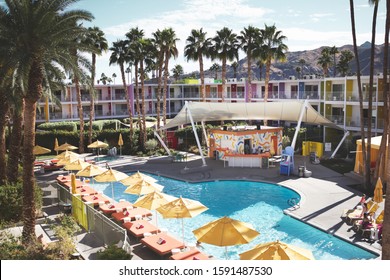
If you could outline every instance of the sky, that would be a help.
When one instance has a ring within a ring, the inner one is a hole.
[[[351,25],[348,0],[296,0],[292,1],[286,0],[155,0],[80,0],[70,8],[87,10],[93,14],[94,20],[85,26],[96,26],[103,30],[110,46],[117,40],[125,38],[125,33],[132,28],[137,27],[144,30],[146,37],[151,37],[154,32],[171,26],[180,40],[176,43],[180,54],[176,60],[171,59],[169,69],[173,68],[176,64],[180,64],[186,73],[199,70],[198,62],[187,62],[183,55],[186,40],[192,29],[204,28],[208,37],[214,37],[217,30],[228,27],[238,34],[249,25],[262,28],[266,25],[275,25],[287,38],[286,43],[290,51],[298,51],[309,50],[324,46],[334,46],[338,47],[348,44],[352,44]],[[355,8],[356,28],[358,35],[358,45],[371,40],[371,31],[373,7],[368,4],[369,0],[354,0]],[[96,76],[100,78],[101,72],[110,77],[115,73],[118,77],[116,83],[119,83],[120,70],[118,66],[109,66],[110,51],[97,58],[97,67]],[[377,32],[376,44],[382,44],[384,40],[385,1],[381,0],[378,13]],[[214,62],[207,60],[205,64],[205,69],[209,68]],[[238,59],[242,59],[246,56],[241,52]]]

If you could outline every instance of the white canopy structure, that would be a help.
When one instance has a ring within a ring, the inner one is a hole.
[[[281,120],[285,121],[298,122],[302,111],[304,111],[302,122],[321,125],[341,129],[341,128],[320,114],[309,104],[305,105],[305,102],[296,100],[292,101],[271,102],[239,103],[201,102],[187,102],[180,112],[171,120],[167,124],[161,128],[163,130],[191,123],[189,116],[189,111],[194,122],[220,121],[235,120]],[[306,105],[307,111],[303,110]]]
[[[203,126],[203,132],[207,138],[203,123],[209,121],[256,120],[279,120],[284,121],[297,122],[297,128],[291,145],[294,149],[300,125],[302,121],[307,123],[325,126],[342,130],[342,128],[324,117],[319,113],[309,104],[307,100],[303,101],[293,100],[285,100],[287,101],[267,102],[241,103],[201,102],[186,102],[180,112],[164,126],[159,129],[164,130],[176,127],[191,123],[201,156],[204,165],[206,165],[199,140],[195,128],[195,122],[201,122]],[[155,131],[155,135],[160,141],[169,154],[171,154],[159,136]],[[346,131],[342,142],[348,134]],[[332,157],[341,145],[340,143]]]

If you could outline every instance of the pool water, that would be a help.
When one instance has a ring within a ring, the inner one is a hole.
[[[158,180],[159,184],[165,186],[163,192],[174,196],[198,200],[210,209],[191,219],[165,219],[157,212],[153,211],[157,218],[159,228],[167,228],[169,232],[181,240],[183,239],[182,226],[184,224],[184,239],[187,244],[196,244],[196,239],[192,231],[209,222],[225,216],[251,224],[261,234],[247,244],[228,247],[226,257],[225,248],[202,243],[203,251],[219,259],[239,259],[239,254],[252,248],[258,244],[277,240],[311,250],[316,260],[361,259],[372,259],[378,256],[324,232],[284,214],[283,209],[289,208],[288,199],[300,197],[295,191],[278,185],[258,182],[244,181],[217,181],[192,184],[160,176],[150,175]],[[124,199],[134,203],[139,196],[124,193],[126,187],[119,183],[96,183],[92,186],[112,198],[112,186],[114,190],[115,200]]]

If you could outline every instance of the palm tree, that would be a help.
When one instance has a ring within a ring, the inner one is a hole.
[[[136,108],[136,112],[138,117],[137,121],[138,125],[142,132],[142,126],[140,117],[141,115],[141,110],[139,96],[139,65],[141,60],[143,60],[142,47],[141,41],[144,37],[144,31],[137,27],[129,30],[126,35],[128,42],[128,62],[134,63],[135,71],[135,86]]]
[[[349,50],[342,50],[340,56],[339,61],[336,66],[337,69],[339,73],[343,76],[347,76],[350,71],[350,63],[353,59],[354,57],[353,53]]]
[[[321,66],[323,70],[324,77],[328,77],[329,67],[331,63],[330,48],[326,47],[327,48],[322,49],[321,54],[317,61],[317,64]]]
[[[209,69],[209,71],[214,72],[215,72],[214,77],[215,80],[219,79],[218,78],[218,73],[221,68],[221,67],[218,63],[214,63],[214,65],[213,63]]]
[[[389,116],[388,109],[390,104],[388,90],[389,92],[388,78],[386,74],[383,76],[384,92],[383,90],[384,102],[384,129],[377,162],[377,167],[382,166],[382,170],[378,170],[378,174],[382,174],[386,181],[386,185],[389,186],[390,168],[386,169],[386,164],[389,168],[390,165],[390,157],[387,157],[387,163],[386,160],[386,156],[385,155],[389,153],[387,149],[390,147],[390,140],[389,133],[390,129],[388,120]],[[382,260],[390,260],[390,219],[387,217],[390,217],[390,203],[385,203],[385,215],[387,215],[383,222],[382,247]],[[386,10],[385,33],[384,54],[383,61],[388,61],[389,40],[390,20],[390,0],[386,0]],[[388,67],[387,63],[383,63],[383,73],[388,73]],[[389,189],[387,186],[387,193],[389,193]],[[374,174],[374,177],[377,178],[377,174]],[[382,164],[379,163],[381,159]]]
[[[301,78],[304,74],[304,68],[306,64],[306,63],[305,59],[301,58],[300,60],[299,58],[299,62],[301,70],[301,76],[300,74]]]
[[[263,71],[262,70],[265,65],[265,63],[264,58],[260,57],[259,57],[256,63],[257,68],[258,66],[259,72],[259,79],[261,82],[263,74],[262,73]]]
[[[115,84],[115,78],[117,77],[116,73],[113,73],[112,75],[113,81],[114,86]]]
[[[162,37],[164,53],[164,75],[163,98],[163,123],[165,126],[166,122],[166,118],[167,110],[166,106],[167,101],[166,100],[168,83],[169,69],[169,61],[171,57],[175,58],[176,59],[178,55],[178,50],[176,46],[176,42],[179,40],[176,36],[176,35],[175,31],[171,28],[167,28],[162,31]]]
[[[162,31],[158,30],[151,35],[153,36],[152,41],[156,53],[155,55],[157,71],[157,75],[158,85],[156,95],[156,104],[157,126],[157,130],[161,129],[160,128],[161,101],[162,77],[164,58],[164,44],[162,36]]]
[[[5,184],[7,177],[6,170],[6,136],[5,138],[6,129],[9,117],[8,115],[9,111],[9,106],[6,94],[6,90],[0,87],[0,111],[2,112],[0,116],[0,185],[1,185]]]
[[[244,51],[246,53],[247,59],[247,75],[249,87],[248,88],[248,102],[251,102],[252,96],[252,89],[251,85],[252,75],[252,58],[257,45],[257,39],[259,38],[260,30],[257,28],[250,25],[249,26],[242,31],[241,30],[241,35],[237,37],[239,39],[241,47]]]
[[[271,26],[265,25],[265,28],[260,30],[261,35],[259,38],[260,40],[259,45],[259,49],[254,53],[258,54],[256,55],[265,61],[266,68],[265,87],[264,101],[267,102],[268,96],[268,87],[270,78],[271,64],[273,60],[285,61],[286,57],[285,53],[288,49],[287,45],[284,44],[284,42],[287,38],[283,35],[281,31],[277,30],[275,25]]]
[[[199,62],[199,67],[201,83],[201,97],[203,102],[205,102],[206,98],[204,78],[204,69],[203,56],[209,59],[210,55],[211,43],[211,39],[206,37],[207,32],[204,32],[202,28],[198,30],[194,29],[191,31],[191,35],[187,37],[186,44],[184,51],[184,55],[187,59],[187,61],[191,60]]]
[[[360,63],[357,43],[356,34],[355,18],[354,7],[354,1],[350,0],[350,6],[351,22],[353,42],[354,54],[356,63],[357,73],[357,79],[359,98],[360,116],[361,130],[360,128],[361,138],[365,140],[365,135],[366,135],[364,126],[364,122],[363,97],[361,80]],[[366,145],[365,141],[362,141],[362,159],[365,164],[367,162]],[[367,181],[367,177],[370,172],[367,172],[367,168],[364,168],[363,173],[363,181],[365,182]],[[369,162],[368,165],[370,166]]]
[[[89,124],[88,139],[88,143],[91,144],[92,142],[92,126],[94,118],[95,113],[95,109],[94,100],[96,94],[94,84],[96,73],[96,55],[100,55],[108,49],[108,44],[104,32],[97,27],[89,27],[88,30],[88,35],[86,40],[88,45],[94,46],[95,50],[92,53],[92,62],[91,77],[92,87],[90,91],[90,109]]]
[[[339,51],[336,46],[334,46],[329,49],[329,54],[333,56],[333,77],[336,77],[336,56],[339,52]]]
[[[92,15],[86,11],[78,10],[69,10],[70,5],[78,1],[75,0],[59,0],[55,1],[49,0],[32,1],[28,0],[8,0],[0,8],[0,37],[4,39],[1,45],[2,50],[8,49],[11,67],[17,67],[21,69],[21,73],[25,73],[26,86],[27,90],[24,99],[25,103],[24,118],[23,159],[23,229],[22,236],[24,244],[30,244],[36,239],[35,232],[36,209],[34,199],[35,182],[34,177],[34,160],[33,149],[35,141],[36,103],[42,96],[44,80],[45,63],[57,61],[60,65],[74,61],[69,50],[73,46],[75,39],[80,37],[86,31],[78,23],[84,20],[92,20]]]
[[[178,65],[173,66],[175,67],[171,69],[171,70],[175,79],[176,82],[180,77],[180,76],[184,74],[184,71],[182,66],[177,64]]]
[[[232,69],[233,67],[233,72],[234,72],[233,76],[236,80],[237,76],[237,72],[239,65],[237,61],[234,61],[231,65]]]
[[[222,61],[222,96],[221,101],[224,102],[224,98],[227,91],[226,88],[226,75],[227,61],[231,61],[234,59],[238,60],[238,55],[239,43],[236,34],[230,29],[225,27],[218,31],[216,35],[213,39],[213,44],[212,51],[211,55],[213,59],[218,59]]]
[[[122,81],[124,89],[129,118],[130,122],[130,130],[129,132],[130,146],[132,149],[133,137],[133,113],[132,106],[130,103],[130,99],[126,82],[124,66],[129,59],[128,52],[128,40],[119,40],[114,42],[112,46],[108,49],[112,52],[109,59],[109,65],[115,64],[119,65]]]
[[[297,73],[298,79],[300,79],[302,70],[300,66],[297,66],[295,69],[295,70]]]

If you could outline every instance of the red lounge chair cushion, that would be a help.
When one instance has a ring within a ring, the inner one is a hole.
[[[194,260],[200,260],[198,257],[194,256],[193,259]]]
[[[96,195],[95,197],[94,195],[93,200],[98,200],[99,199]]]
[[[107,207],[110,209],[112,209],[116,207],[112,204],[111,204]]]
[[[142,225],[138,224],[136,227],[136,229],[141,229],[145,227],[141,224]]]
[[[158,239],[157,244],[161,245],[166,243],[166,240],[165,240],[161,238],[159,238],[159,241]]]

